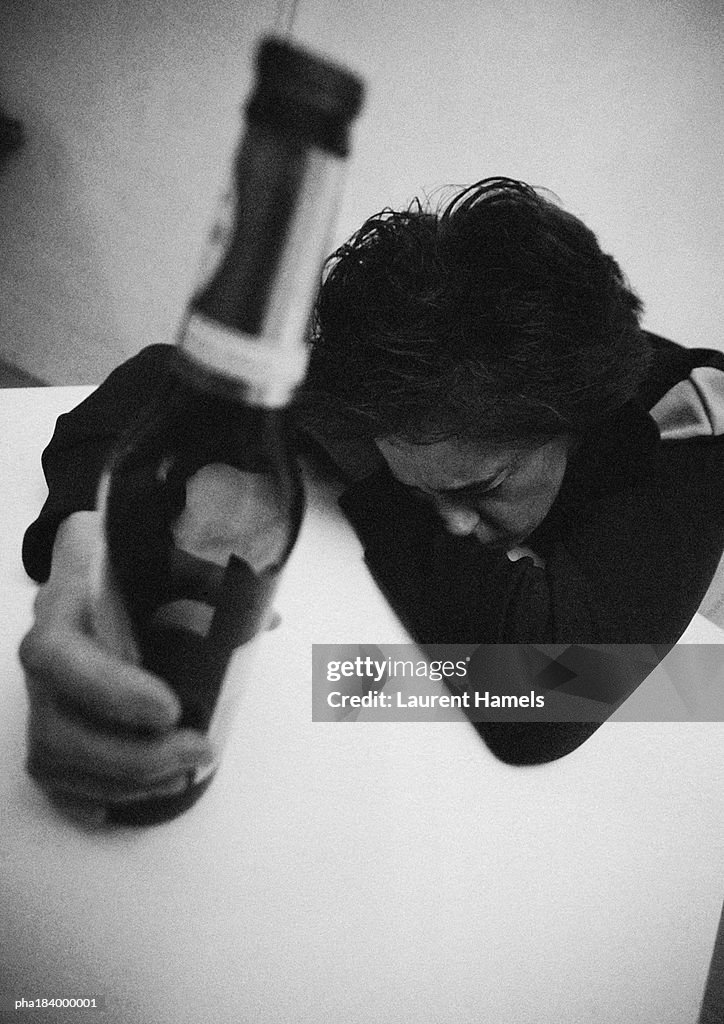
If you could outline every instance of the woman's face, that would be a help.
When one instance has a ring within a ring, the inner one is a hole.
[[[464,442],[454,439],[425,444],[416,444],[392,438],[375,442],[393,475],[434,507],[451,533],[462,536],[472,534],[484,545],[507,550],[523,542],[546,517],[560,489],[567,463],[569,444],[567,438],[557,438],[535,448],[496,443]]]

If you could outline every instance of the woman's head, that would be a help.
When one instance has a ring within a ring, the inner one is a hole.
[[[501,442],[532,446],[556,437],[579,437],[631,399],[649,363],[649,349],[639,325],[641,303],[628,287],[615,260],[601,251],[595,236],[582,222],[522,182],[504,178],[490,178],[464,189],[441,209],[431,210],[417,200],[405,211],[385,210],[367,220],[355,235],[331,256],[317,303],[309,378],[300,397],[301,409],[320,433],[343,438],[394,439],[423,444],[457,437],[465,442]]]

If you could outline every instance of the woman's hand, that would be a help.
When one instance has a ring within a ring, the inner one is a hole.
[[[99,636],[94,614],[91,573],[100,541],[100,524],[97,512],[74,513],[61,526],[55,544],[50,578],[36,595],[34,625],[20,644],[20,659],[25,672],[30,705],[27,770],[50,797],[72,815],[99,822],[105,819],[107,805],[152,796],[169,795],[185,789],[188,774],[213,760],[209,743],[201,733],[175,727],[182,710],[168,683],[141,668],[132,640],[117,629],[113,651]]]

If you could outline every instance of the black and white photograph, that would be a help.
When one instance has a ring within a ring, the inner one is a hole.
[[[0,1022],[32,1024],[724,1024],[724,12],[713,0],[657,2],[410,0],[6,0],[0,7],[0,457],[5,484],[0,505]]]

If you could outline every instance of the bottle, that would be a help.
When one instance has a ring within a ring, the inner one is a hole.
[[[253,643],[268,625],[274,591],[299,532],[303,513],[303,490],[286,432],[287,409],[307,367],[306,332],[319,281],[348,147],[349,126],[362,105],[362,85],[355,76],[282,41],[269,37],[258,48],[256,86],[246,109],[247,128],[237,153],[232,188],[213,232],[215,264],[190,302],[174,349],[173,379],[163,400],[151,407],[119,443],[101,480],[98,504],[103,516],[105,548],[99,568],[95,607],[98,635],[122,655],[130,650],[126,637],[131,635],[144,665],[167,680],[182,702],[181,725],[208,732],[216,749],[221,749],[244,681],[252,670]],[[187,788],[177,796],[139,800],[107,809],[110,821],[146,825],[171,819],[195,802],[212,780],[216,765],[187,779]],[[225,679],[228,662],[240,647],[244,658]]]

